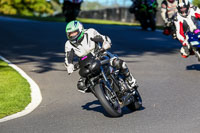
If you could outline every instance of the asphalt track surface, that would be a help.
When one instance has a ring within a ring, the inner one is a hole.
[[[123,108],[123,116],[119,118],[110,118],[106,113],[100,104],[92,94],[83,94],[77,91],[76,87],[76,83],[79,77],[76,71],[69,77],[64,66],[64,45],[66,40],[65,33],[65,23],[42,22],[25,20],[11,19],[4,19],[0,18],[0,54],[7,58],[25,71],[40,87],[43,98],[43,100],[39,107],[35,109],[32,113],[23,117],[8,121],[0,124],[0,133],[124,133],[199,133],[200,129],[200,81],[200,65],[195,57],[190,57],[187,59],[181,59],[179,52],[180,45],[177,41],[163,35],[159,32],[146,32],[136,28],[127,26],[103,25],[96,25],[84,24],[85,28],[91,27],[96,29],[102,34],[108,35],[112,40],[113,45],[110,51],[117,54],[126,61],[131,71],[136,78],[139,84],[139,90],[143,99],[143,108],[135,112],[130,112],[127,108]]]

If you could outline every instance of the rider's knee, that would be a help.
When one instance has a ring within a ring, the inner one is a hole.
[[[121,69],[123,65],[124,61],[120,59],[116,58],[117,59],[114,59],[112,64],[114,64],[112,65],[118,69]]]

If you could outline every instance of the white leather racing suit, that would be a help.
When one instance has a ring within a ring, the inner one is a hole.
[[[65,45],[65,54],[66,52],[65,61],[66,65],[74,63],[73,62],[74,54],[79,57],[83,57],[90,53],[94,54],[95,50],[99,48],[99,47],[95,42],[90,39],[93,38],[97,36],[100,36],[102,39],[102,43],[105,42],[109,43],[111,46],[111,41],[109,37],[105,36],[104,36],[100,34],[94,29],[90,28],[91,29],[88,29],[84,31],[84,35],[83,39],[79,42],[77,43],[79,44],[74,44],[74,45],[69,42],[71,41],[67,41]]]
[[[166,25],[167,24],[169,20],[169,18],[170,20],[177,11],[176,5],[177,7],[177,1],[176,0],[172,3],[168,2],[168,0],[164,0],[161,5],[161,15]]]

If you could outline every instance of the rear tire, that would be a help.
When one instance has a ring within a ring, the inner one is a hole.
[[[142,99],[137,89],[135,91],[134,101],[128,105],[127,106],[131,111],[135,111],[140,109],[142,106]]]
[[[97,84],[94,89],[95,90],[95,94],[98,99],[103,107],[110,116],[114,117],[118,117],[122,115],[122,113],[117,97],[115,100],[114,98],[114,102],[109,99],[110,98],[109,94],[110,96],[109,92],[110,93],[105,86],[104,88],[102,83],[99,84]]]

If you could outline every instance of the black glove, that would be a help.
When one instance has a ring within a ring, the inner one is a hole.
[[[99,35],[97,35],[93,38],[90,38],[92,41],[97,42],[103,43],[104,42],[103,38]]]

